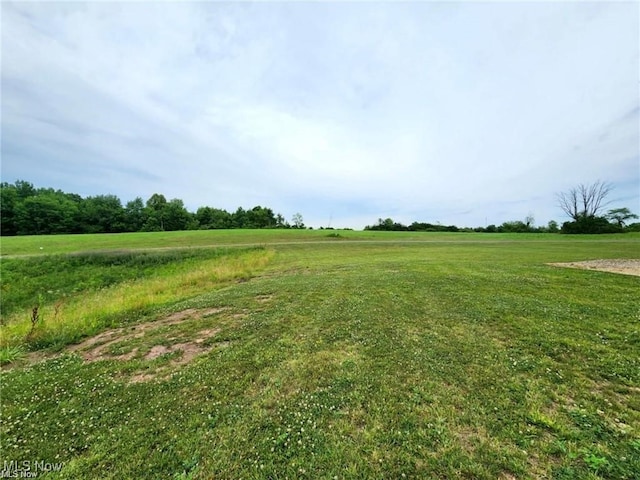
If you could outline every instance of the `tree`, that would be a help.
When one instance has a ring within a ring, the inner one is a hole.
[[[146,207],[157,211],[162,209],[167,203],[166,197],[162,194],[155,193],[146,201]]]
[[[82,232],[91,233],[113,233],[125,231],[125,213],[120,200],[116,195],[100,195],[93,197],[89,197],[81,201],[81,208],[79,214],[79,227]]]
[[[597,216],[605,205],[604,201],[612,189],[611,184],[599,180],[591,185],[581,184],[573,188],[568,191],[557,194],[558,206],[570,217],[577,222],[582,219]]]
[[[143,231],[165,231],[165,224],[167,200],[162,194],[154,193],[147,201],[145,211],[146,217],[146,221],[143,227]]]
[[[236,211],[232,215],[232,228],[247,228],[246,223],[246,211],[242,207],[238,207]]]
[[[504,223],[497,228],[500,233],[504,232],[507,233],[525,233],[531,231],[528,225],[521,221],[517,220],[515,221],[508,221]]]
[[[63,196],[47,192],[26,198],[23,202],[19,204],[16,213],[16,225],[19,235],[33,235],[63,233],[69,233],[73,231],[78,211],[78,206],[74,201]]]
[[[293,229],[294,228],[301,229],[305,228],[302,215],[299,213],[295,213],[292,218]]]
[[[19,201],[18,193],[16,187],[5,182],[0,185],[0,234],[5,236],[17,234],[16,217],[16,211]]]
[[[206,207],[199,207],[196,213],[195,217],[199,225],[199,229],[224,229],[231,228],[232,225],[231,214],[225,210],[204,206]]]
[[[32,183],[22,180],[18,180],[14,183],[19,199],[23,200],[29,197],[35,196],[38,192]]]
[[[590,216],[588,217],[583,217],[576,221],[570,222],[564,222],[561,229],[561,233],[572,234],[595,234],[618,233],[624,231],[618,225],[610,223],[606,218],[598,216]]]
[[[289,226],[284,217],[282,214],[278,213],[276,216],[276,228],[288,228]]]
[[[164,222],[163,226],[163,230],[172,231],[184,230],[189,229],[192,220],[192,216],[186,209],[182,200],[178,199],[171,199],[164,207],[162,213],[163,213],[162,218]]]
[[[631,219],[639,219],[638,215],[632,213],[627,207],[614,209],[609,210],[605,216],[608,220],[616,222],[621,229],[625,226],[625,221]]]
[[[273,211],[269,208],[259,206],[255,206],[254,208],[245,212],[245,228],[273,228],[276,224],[276,219]]]
[[[268,207],[256,206],[247,211],[240,206],[234,214],[225,210],[208,207],[200,207],[195,214],[188,211],[181,199],[168,200],[161,193],[154,193],[145,203],[140,196],[124,205],[116,195],[102,195],[86,197],[49,188],[37,188],[27,181],[19,180],[14,183],[0,182],[0,235],[32,235],[66,233],[101,233],[147,231],[160,231],[235,228],[292,228],[280,213],[276,214]],[[305,228],[301,213],[294,215],[294,228]]]
[[[547,231],[550,233],[556,233],[559,231],[559,227],[557,222],[554,220],[550,220],[548,223],[547,227]]]
[[[141,197],[136,197],[134,200],[127,202],[124,211],[124,219],[126,231],[135,232],[141,231],[145,223],[145,218],[144,203]]]
[[[533,213],[529,213],[525,218],[525,223],[527,230],[533,230],[534,224],[535,226],[535,221]]]

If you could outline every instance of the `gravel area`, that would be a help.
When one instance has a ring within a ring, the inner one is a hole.
[[[575,268],[602,271],[630,275],[640,276],[640,259],[600,259],[596,260],[593,260],[577,262],[557,263],[551,263],[548,265],[571,268]]]

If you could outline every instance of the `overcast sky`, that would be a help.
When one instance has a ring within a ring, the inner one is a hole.
[[[611,208],[625,206],[640,214],[639,3],[513,2],[473,3],[391,2],[235,2],[110,2],[30,3],[2,1],[2,181],[22,180],[82,195],[115,194],[124,202],[156,193],[183,200],[191,212],[204,205],[228,209],[268,206],[288,218],[300,211],[307,225],[361,228],[383,216],[405,223],[416,221],[473,226],[523,219],[532,213],[538,225],[565,220],[553,194],[598,179],[614,184]]]

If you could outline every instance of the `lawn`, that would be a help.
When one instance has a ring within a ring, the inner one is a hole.
[[[636,299],[640,278],[610,273],[558,268],[546,264],[598,258],[640,258],[640,235],[588,236],[394,233],[338,231],[232,231],[2,239],[2,255],[35,255],[3,259],[2,347],[19,357],[1,375],[0,457],[4,460],[58,463],[61,469],[47,473],[52,478],[479,478],[635,479],[640,476],[640,314]],[[31,313],[36,303],[43,315],[31,330]]]

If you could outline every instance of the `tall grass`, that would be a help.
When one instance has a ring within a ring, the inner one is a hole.
[[[258,248],[248,250],[229,250],[195,254],[172,252],[161,254],[94,254],[87,256],[56,256],[42,259],[14,260],[19,265],[11,265],[13,278],[19,276],[16,272],[28,273],[39,267],[60,264],[66,275],[54,268],[50,271],[41,270],[41,274],[25,278],[31,297],[20,294],[14,296],[8,295],[7,304],[11,307],[0,328],[0,347],[8,347],[26,343],[32,350],[54,345],[62,346],[94,333],[102,328],[134,321],[142,315],[165,304],[206,292],[236,280],[249,278],[255,271],[265,267],[273,252]],[[28,298],[38,306],[40,320],[31,333],[33,326],[32,318],[28,313],[32,308]],[[87,275],[93,276],[81,286],[72,287],[77,279],[84,280]],[[48,294],[35,293],[46,288]]]
[[[88,291],[99,290],[129,280],[141,279],[160,274],[170,265],[186,261],[206,260],[230,254],[228,249],[211,249],[207,250],[182,250],[146,252],[142,251],[120,251],[46,255],[24,258],[5,258],[0,265],[0,271],[2,275],[2,300],[1,313],[3,320],[18,310],[25,310],[39,303],[52,303],[63,301],[68,297]]]

